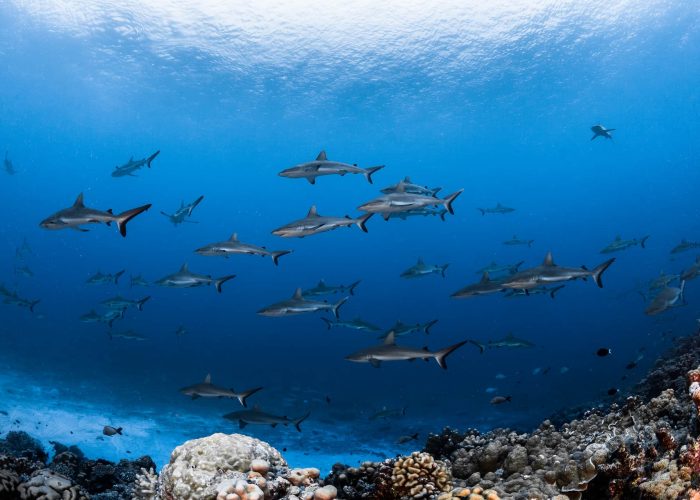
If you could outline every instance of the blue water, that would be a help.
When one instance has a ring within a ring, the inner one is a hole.
[[[699,291],[696,281],[687,283],[686,305],[650,319],[634,287],[664,272],[676,273],[692,264],[697,252],[668,253],[681,239],[700,240],[699,183],[700,11],[692,1],[529,2],[398,2],[379,7],[367,1],[332,7],[323,2],[233,4],[214,2],[57,2],[0,3],[0,143],[19,172],[12,177],[0,171],[2,282],[25,298],[42,299],[34,314],[11,305],[0,306],[0,411],[0,431],[16,428],[85,448],[88,454],[110,458],[150,454],[162,465],[173,447],[186,439],[238,428],[220,416],[239,408],[238,402],[190,400],[177,391],[211,373],[214,383],[238,389],[265,386],[249,402],[290,417],[312,411],[301,435],[290,428],[246,427],[246,431],[286,450],[293,464],[322,466],[407,451],[418,444],[395,445],[399,435],[436,431],[446,425],[487,429],[506,425],[528,430],[559,409],[608,402],[608,388],[630,389],[675,336],[694,334]],[[512,332],[535,343],[535,349],[479,351],[470,344],[453,353],[444,372],[434,363],[385,363],[380,369],[343,360],[348,353],[378,343],[374,334],[325,327],[319,313],[285,318],[264,318],[255,312],[321,280],[333,284],[362,282],[340,313],[345,320],[359,316],[381,326],[439,320],[429,336],[414,333],[398,342],[437,349],[464,339],[493,340]],[[491,262],[539,264],[550,249],[558,264],[595,266],[607,258],[598,252],[618,234],[628,239],[651,235],[646,247],[622,251],[605,275],[602,291],[590,282],[569,282],[555,300],[542,296],[511,300],[496,296],[454,300],[448,295],[480,277],[475,271]],[[293,241],[272,236],[271,229],[304,216],[313,203],[322,215],[359,215],[356,207],[406,176],[449,193],[464,187],[452,217],[384,221],[375,215],[364,234],[354,227]],[[127,239],[105,226],[90,225],[90,232],[46,231],[37,225],[43,218],[70,204],[81,191],[89,207],[119,211],[152,202],[154,208],[130,222]],[[331,159],[366,166],[385,164],[370,186],[361,176],[323,177],[314,185],[276,175],[283,169],[314,158],[324,148]],[[130,309],[114,331],[133,329],[149,339],[141,342],[109,338],[106,325],[80,323],[80,316],[118,293],[130,298],[152,297],[141,312]],[[128,288],[129,275],[143,274],[151,282],[175,271],[186,261],[195,273],[238,276],[218,294],[212,289]],[[275,268],[268,258],[241,256],[225,259],[195,256],[194,249],[235,233],[244,241],[293,251]],[[450,264],[446,274],[406,282],[398,275],[420,257],[429,263]],[[111,178],[114,167],[158,150],[162,153],[136,177]],[[174,227],[161,214],[203,195],[190,223]],[[84,284],[93,273],[127,270],[119,286]],[[407,408],[405,418],[384,421],[368,418],[382,408]],[[613,140],[591,139],[590,127],[598,122],[615,129]],[[481,216],[477,209],[499,203],[518,209],[513,214]],[[98,440],[105,424],[125,426],[123,438]],[[487,386],[512,397],[512,403],[493,407]],[[531,248],[501,245],[514,234],[535,241]],[[20,263],[14,253],[25,237],[33,252]],[[36,276],[17,276],[13,268],[27,264]],[[611,347],[611,357],[597,358],[598,347]],[[639,357],[639,367],[626,371],[625,365]],[[179,324],[188,328],[187,336],[175,336]]]

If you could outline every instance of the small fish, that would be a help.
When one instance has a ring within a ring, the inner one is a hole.
[[[502,244],[509,246],[513,246],[526,245],[529,247],[531,247],[535,240],[526,240],[520,239],[517,235],[513,235],[511,239],[503,241]]]
[[[629,363],[628,363],[625,368],[628,370],[630,370],[635,368],[638,366],[637,362],[633,361]]]
[[[418,439],[419,433],[413,433],[415,434],[402,436],[397,439],[396,444],[401,445],[405,444],[412,441],[416,441]]]
[[[595,134],[592,136],[591,141],[598,137],[602,137],[608,139],[613,139],[611,132],[617,129],[608,129],[602,125],[598,124],[591,127],[591,131]]]
[[[16,170],[15,170],[12,162],[9,158],[9,153],[10,152],[6,151],[4,159],[4,168],[6,172],[10,175],[14,175],[16,174]]]
[[[147,296],[142,299],[138,300],[127,299],[120,296],[117,296],[110,298],[103,301],[100,303],[110,309],[116,309],[120,310],[125,309],[131,306],[135,307],[139,311],[143,311],[143,305],[152,297]]]
[[[506,378],[506,375],[502,374],[503,373],[499,373],[495,375],[495,378],[498,380],[502,380]]]
[[[487,387],[485,390],[486,393],[489,394],[495,393],[499,390],[495,387]]]
[[[605,357],[611,354],[612,354],[612,350],[609,348],[600,348],[596,351],[596,355],[600,357]]]
[[[497,203],[496,207],[486,208],[478,208],[478,209],[484,217],[487,214],[504,214],[513,212],[516,210],[513,208],[507,207]]]
[[[151,168],[151,164],[154,159],[159,155],[160,151],[159,150],[154,153],[148,157],[140,160],[133,160],[132,156],[127,163],[120,166],[116,166],[114,171],[111,173],[112,177],[117,177],[130,176],[137,177],[132,173],[138,170],[144,166]]]
[[[445,272],[449,264],[439,265],[426,265],[422,258],[418,257],[417,263],[407,269],[401,273],[400,277],[407,279],[417,278],[427,276],[433,274],[440,274],[444,279],[445,275]]]
[[[108,425],[103,427],[103,434],[107,436],[122,435],[122,431],[123,429],[122,427],[118,427],[116,428]]]
[[[143,286],[145,287],[150,286],[150,283],[139,274],[139,275],[134,276],[130,276],[130,287],[139,286]]]
[[[490,402],[490,404],[495,405],[499,405],[507,402],[511,402],[513,397],[509,396],[497,396],[493,398],[492,398]]]
[[[619,389],[615,388],[611,388],[607,390],[607,394],[610,396],[614,396],[619,393]]]

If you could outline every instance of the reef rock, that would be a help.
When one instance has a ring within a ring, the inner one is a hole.
[[[163,469],[160,475],[160,492],[164,499],[183,499],[196,500],[217,498],[217,487],[222,481],[233,478],[230,473],[244,473],[249,471],[254,460],[265,460],[271,468],[287,467],[286,462],[277,450],[268,444],[255,438],[239,434],[229,435],[218,433],[207,437],[188,441],[174,450],[169,463]]]
[[[87,500],[89,498],[79,486],[75,484],[68,478],[47,469],[43,469],[34,473],[30,479],[22,483],[16,488],[20,499],[25,500]]]

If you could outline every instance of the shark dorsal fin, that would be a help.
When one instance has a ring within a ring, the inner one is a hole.
[[[133,162],[133,156],[130,156],[129,163]]]
[[[621,237],[620,235],[616,235],[615,240],[616,242],[621,241]]]
[[[395,343],[395,333],[392,329],[386,336],[384,340],[384,345],[394,345]]]
[[[313,205],[309,210],[307,216],[308,217],[318,217],[318,215],[317,210],[315,205]]]
[[[423,259],[421,258],[423,257],[419,257],[417,260],[417,265],[423,265],[424,263]]]
[[[180,208],[183,208],[185,204],[184,205],[184,200],[181,200],[181,203]]]
[[[548,252],[543,262],[543,265],[551,267],[551,266],[555,266],[552,255],[551,251],[549,252]]]
[[[483,284],[484,283],[488,283],[490,280],[489,274],[488,272],[484,272],[483,274],[480,282]]]
[[[497,209],[498,208],[502,207],[501,203],[499,201],[496,205]]]
[[[188,272],[188,265],[189,264],[185,263],[181,266],[180,271],[181,272]]]
[[[302,289],[301,288],[297,288],[294,293],[292,297],[294,299],[300,300],[303,299],[302,293]]]
[[[316,161],[327,161],[327,156],[325,150],[322,150],[318,155],[316,159]]]
[[[83,193],[80,193],[77,197],[73,205],[73,207],[84,207],[84,203],[83,198],[84,200]]]
[[[211,374],[207,374],[204,380],[204,383],[207,384],[211,384]]]
[[[229,241],[234,241],[234,242],[238,241],[237,234],[238,233],[233,233],[231,236]]]
[[[405,184],[407,184],[403,181],[401,181],[397,184],[396,188],[396,192],[401,193],[405,193]]]
[[[318,283],[317,287],[321,288],[325,288],[326,286],[324,279],[320,279]]]
[[[412,182],[409,176],[406,176],[403,181],[404,183],[408,184],[412,184]]]

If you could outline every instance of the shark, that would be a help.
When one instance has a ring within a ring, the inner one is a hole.
[[[130,276],[130,287],[139,286],[143,286],[145,287],[150,286],[150,283],[139,274],[139,275],[134,276]]]
[[[394,213],[403,213],[431,206],[444,206],[450,214],[454,214],[454,210],[452,205],[455,200],[465,189],[461,189],[442,199],[436,197],[410,193],[406,192],[403,183],[399,183],[395,192],[378,197],[365,203],[358,207],[359,210],[370,213],[380,213],[386,221]]]
[[[489,273],[490,276],[497,274],[505,273],[510,274],[514,274],[519,271],[520,266],[525,262],[523,261],[513,264],[508,264],[500,265],[493,261],[490,264],[484,267],[477,271],[477,274]]]
[[[433,274],[440,274],[444,279],[445,275],[445,272],[449,264],[439,265],[426,265],[421,257],[419,257],[416,263],[401,273],[400,277],[407,279],[419,278]]]
[[[17,293],[10,293],[8,294],[3,294],[5,298],[4,297],[3,303],[10,305],[15,305],[21,307],[25,307],[29,309],[31,313],[34,313],[34,309],[36,305],[40,303],[40,299],[35,300],[31,300],[20,297]]]
[[[671,287],[667,286],[660,290],[645,310],[645,314],[650,315],[650,316],[660,314],[673,307],[684,305],[684,295],[685,281],[682,280],[679,287]]]
[[[279,176],[289,178],[301,178],[305,179],[312,185],[316,183],[317,177],[331,175],[338,175],[343,176],[348,173],[353,174],[362,174],[370,184],[373,184],[372,175],[383,168],[384,165],[370,167],[365,169],[359,167],[355,164],[350,164],[333,161],[329,161],[325,151],[321,151],[318,155],[315,161],[303,163],[279,172]]]
[[[494,207],[486,208],[478,208],[482,215],[483,216],[487,214],[504,214],[514,212],[516,209],[505,206],[500,203],[496,203],[498,204]]]
[[[269,425],[273,428],[280,424],[285,426],[292,424],[298,432],[301,432],[301,423],[310,416],[310,411],[297,418],[289,418],[286,416],[280,416],[269,413],[262,410],[258,406],[254,406],[254,408],[249,410],[242,410],[229,413],[222,417],[238,423],[241,430],[249,424]]]
[[[414,333],[424,332],[426,335],[430,333],[430,329],[439,321],[436,319],[424,323],[406,324],[400,321],[398,321],[387,331],[379,338],[384,339],[391,333],[393,333],[395,337],[403,336]]]
[[[486,347],[491,348],[531,348],[535,347],[535,344],[529,341],[515,337],[512,333],[508,333],[504,338],[497,340],[489,341],[486,343]]]
[[[602,125],[598,124],[591,127],[591,130],[594,134],[591,138],[592,141],[598,137],[602,137],[606,139],[613,139],[611,132],[617,129],[608,129]]]
[[[686,240],[687,239],[682,239],[680,243],[671,250],[671,254],[676,254],[687,251],[695,249],[700,248],[700,242],[694,242]]]
[[[138,333],[133,330],[128,330],[128,331],[117,333],[108,333],[110,340],[114,338],[121,338],[127,340],[144,341],[148,338]]]
[[[450,295],[453,298],[465,298],[493,294],[504,290],[503,282],[505,278],[501,279],[491,279],[488,272],[484,272],[480,281],[476,283],[466,286]]]
[[[179,271],[166,276],[155,282],[156,285],[175,288],[188,288],[214,284],[217,292],[221,293],[223,284],[231,279],[235,278],[235,275],[229,275],[218,278],[213,278],[209,275],[199,274],[190,272],[186,263],[181,266]]]
[[[322,311],[331,311],[336,318],[339,319],[339,308],[347,301],[349,297],[345,297],[336,303],[332,304],[327,302],[308,300],[303,297],[301,288],[297,288],[291,299],[281,301],[266,307],[258,311],[259,315],[271,317],[277,317],[307,313]]]
[[[411,217],[421,217],[438,216],[443,223],[446,219],[445,217],[448,212],[446,209],[439,209],[427,207],[423,208],[419,208],[403,212],[397,212],[389,214],[389,219],[398,219],[405,220]]]
[[[337,294],[343,294],[347,293],[352,296],[354,294],[355,288],[362,282],[359,280],[348,285],[327,285],[322,278],[315,287],[306,290],[302,290],[302,295],[305,297],[309,297],[326,295]]]
[[[585,280],[590,277],[592,278],[599,288],[603,288],[602,277],[603,273],[610,267],[615,260],[615,257],[610,259],[590,270],[585,267],[575,268],[555,265],[551,252],[548,252],[542,264],[533,268],[524,270],[517,273],[506,278],[501,284],[503,288],[514,289],[529,290],[544,285],[579,279]]]
[[[34,273],[27,265],[20,267],[15,267],[14,270],[15,274],[20,275],[26,277],[34,277]]]
[[[697,278],[700,274],[700,256],[697,256],[695,262],[687,269],[682,272],[680,276],[681,281],[688,281]]]
[[[84,203],[83,193],[80,193],[71,207],[62,209],[43,220],[40,224],[42,228],[51,230],[72,229],[82,232],[89,232],[80,226],[91,223],[103,223],[109,226],[114,222],[122,236],[126,238],[127,230],[127,223],[140,214],[148,210],[152,204],[148,204],[114,215],[111,209],[103,211],[86,207]]]
[[[645,236],[639,239],[623,240],[620,235],[617,235],[613,241],[600,251],[601,254],[611,253],[624,250],[630,248],[634,246],[639,246],[644,249],[646,242],[650,236]]]
[[[410,177],[406,176],[403,180],[398,183],[382,189],[381,192],[385,194],[390,194],[396,192],[401,184],[405,193],[436,197],[437,193],[443,188],[439,187],[432,188],[416,184],[411,181]]]
[[[526,246],[531,247],[534,242],[534,240],[526,240],[520,239],[517,235],[513,235],[511,239],[510,240],[506,240],[502,242],[504,245],[511,246],[528,245]]]
[[[556,293],[565,287],[565,285],[559,285],[554,287],[549,287],[543,286],[534,288],[529,290],[515,289],[508,289],[504,295],[505,298],[513,298],[530,296],[537,295],[548,295],[554,300]]]
[[[231,255],[237,254],[252,255],[259,255],[265,257],[271,257],[273,264],[277,267],[280,257],[292,253],[292,250],[278,250],[274,251],[266,249],[264,246],[259,246],[239,241],[237,233],[234,233],[228,240],[220,242],[208,244],[195,250],[195,253],[204,256],[222,256],[227,258]]]
[[[340,320],[332,321],[326,318],[321,318],[324,322],[329,330],[334,327],[346,328],[350,329],[367,331],[372,332],[378,332],[382,330],[378,327],[361,319],[359,316],[351,320]]]
[[[15,257],[18,259],[23,259],[29,255],[33,255],[34,253],[25,236],[21,245],[16,248]]]
[[[104,314],[98,314],[94,309],[89,312],[84,314],[80,317],[80,321],[86,323],[105,323],[111,328],[113,324],[116,319],[123,319],[125,314],[125,309],[117,310],[111,310]]]
[[[355,219],[348,217],[350,216],[339,217],[322,216],[318,214],[315,204],[309,210],[306,217],[292,222],[273,230],[272,234],[286,238],[295,237],[302,238],[311,235],[329,231],[342,227],[348,227],[355,225],[365,232],[367,232],[366,223],[373,214],[367,214]]]
[[[179,392],[194,399],[203,398],[222,398],[237,399],[243,407],[247,407],[247,398],[254,394],[262,389],[262,387],[258,387],[241,392],[238,392],[233,389],[228,389],[216,386],[211,381],[211,375],[208,373],[203,382],[197,383],[180,389]]]
[[[411,361],[417,359],[423,359],[427,361],[431,358],[435,359],[439,366],[443,369],[447,370],[446,358],[453,352],[468,341],[462,341],[438,351],[432,352],[426,348],[422,349],[396,345],[394,332],[390,332],[381,344],[360,350],[352,354],[348,355],[345,359],[349,361],[363,363],[370,363],[374,368],[379,368],[382,361]]]
[[[86,283],[91,285],[98,284],[113,284],[117,285],[120,277],[124,274],[125,270],[121,270],[113,274],[104,274],[99,271],[95,274],[89,277],[86,281]]]
[[[15,170],[12,162],[9,158],[9,153],[10,152],[6,151],[3,165],[6,172],[10,175],[14,175],[16,174],[16,170]]]
[[[186,219],[192,216],[193,211],[201,202],[205,197],[202,195],[192,202],[186,205],[185,205],[183,200],[180,206],[173,214],[169,214],[163,211],[159,212],[166,217],[175,225],[186,222],[194,223],[196,221],[190,221]]]
[[[382,409],[375,412],[369,416],[369,420],[375,420],[380,419],[384,420],[392,418],[398,418],[406,416],[407,407],[395,408],[389,408],[385,406]]]
[[[100,303],[110,309],[117,309],[119,310],[126,309],[131,306],[135,307],[138,311],[143,311],[143,305],[152,297],[147,296],[140,300],[133,300],[124,298],[120,296],[116,296],[114,297],[103,301]]]
[[[134,172],[140,169],[144,166],[151,168],[151,164],[154,159],[159,155],[160,151],[159,150],[154,153],[148,157],[140,160],[134,160],[132,156],[128,162],[120,166],[116,166],[114,171],[111,173],[112,177],[118,177],[131,176],[135,177]]]

